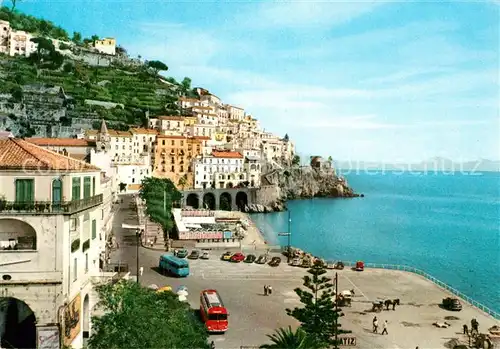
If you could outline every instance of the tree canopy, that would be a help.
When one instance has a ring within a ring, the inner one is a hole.
[[[290,325],[287,329],[281,328],[277,329],[274,334],[268,335],[269,339],[271,340],[272,344],[265,344],[260,346],[261,349],[284,349],[282,348],[291,349],[308,349],[312,347],[312,343],[307,334],[300,328],[293,331]]]
[[[147,62],[147,66],[153,70],[155,74],[156,75],[157,75],[159,71],[166,71],[168,70],[168,66],[164,63],[160,61],[156,60],[152,60],[154,61],[149,61]]]
[[[322,275],[327,272],[323,264],[318,261],[307,272],[313,276],[304,275],[304,286],[307,290],[297,288],[294,290],[299,297],[301,302],[304,306],[302,308],[286,309],[287,314],[297,319],[300,323],[300,327],[308,336],[313,342],[310,347],[313,348],[327,348],[338,343],[335,342],[335,334],[348,333],[350,332],[342,330],[338,320],[343,314],[335,308],[333,300],[334,296],[332,279]]]
[[[143,179],[140,192],[140,198],[146,202],[146,214],[155,222],[162,226],[164,233],[171,230],[173,227],[173,219],[171,211],[172,207],[181,200],[182,194],[177,189],[173,182],[169,179],[150,177]]]
[[[40,67],[55,69],[58,69],[63,64],[64,60],[64,56],[59,52],[55,48],[51,40],[43,37],[37,37],[30,40],[37,44],[37,50],[30,55],[30,60],[36,64]]]
[[[300,165],[301,159],[299,155],[294,155],[293,159],[292,160],[292,165],[296,166]]]
[[[92,332],[88,342],[88,347],[92,349],[152,348],[210,348],[207,341],[208,335],[204,327],[187,303],[179,301],[177,295],[171,292],[156,292],[129,281],[121,281],[115,284],[105,284],[97,288],[100,299],[99,306],[103,308],[104,316],[92,318]]]

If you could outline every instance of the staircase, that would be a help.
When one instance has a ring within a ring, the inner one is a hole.
[[[160,225],[151,221],[145,212],[145,207],[144,207],[140,198],[136,196],[137,217],[138,215],[139,224],[145,227],[144,235],[142,241],[145,246],[150,247],[157,249],[165,249],[165,241],[163,231]]]

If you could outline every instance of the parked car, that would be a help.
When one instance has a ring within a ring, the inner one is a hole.
[[[238,252],[231,256],[230,262],[236,262],[238,263],[243,261],[244,259],[245,261],[245,255],[239,252]]]
[[[254,263],[256,259],[256,256],[252,254],[248,254],[250,255],[247,255],[244,261],[246,263]]]
[[[291,265],[294,266],[300,266],[302,261],[301,262],[301,258],[299,257],[295,257],[292,261]]]
[[[202,259],[209,259],[210,257],[209,251],[205,250],[206,251],[203,251],[201,256],[199,257]]]
[[[334,269],[343,270],[344,268],[344,263],[341,261],[339,261],[335,263],[334,268]]]
[[[256,263],[259,264],[263,264],[267,263],[268,259],[266,255],[261,255],[257,258]]]
[[[185,249],[180,249],[175,251],[174,252],[174,256],[178,257],[179,258],[186,258],[188,255],[188,251]]]
[[[453,311],[458,311],[462,310],[462,306],[461,302],[456,298],[448,297],[443,299],[442,304],[444,308]]]
[[[281,258],[279,257],[273,257],[269,263],[269,266],[275,267],[279,266],[281,262]]]
[[[200,252],[197,250],[192,250],[188,257],[186,258],[191,259],[198,259],[200,256]]]
[[[232,253],[228,251],[226,252],[221,256],[221,260],[226,261],[230,261],[232,256]]]
[[[330,260],[326,262],[326,268],[329,269],[335,269],[335,267],[336,263]]]

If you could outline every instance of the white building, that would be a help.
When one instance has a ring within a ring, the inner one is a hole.
[[[180,116],[160,116],[158,119],[157,128],[160,134],[165,135],[170,135],[179,136],[185,134],[185,126],[184,117]]]
[[[98,52],[110,55],[115,55],[116,53],[116,40],[113,38],[105,38],[98,40],[94,41],[94,47]]]
[[[0,54],[10,54],[10,37],[11,29],[10,24],[8,21],[0,20]]]
[[[35,52],[38,45],[30,40],[34,37],[32,35],[23,31],[16,31],[12,30],[10,34],[9,49],[9,56],[22,55],[28,57],[34,52]]]
[[[243,108],[238,107],[230,105],[226,105],[226,110],[228,111],[229,119],[234,120],[242,121],[243,120],[245,116],[245,112]]]
[[[0,336],[14,347],[36,348],[40,345],[37,341],[36,330],[45,330],[56,336],[61,335],[61,341],[66,347],[83,348],[83,337],[88,335],[91,328],[90,320],[91,310],[96,302],[92,288],[92,280],[99,275],[99,247],[103,213],[102,209],[101,178],[100,169],[81,161],[42,148],[23,140],[11,138],[0,139],[0,274],[2,278],[2,301],[26,309],[26,318],[21,327],[7,307],[2,307],[0,317],[7,319],[0,328]],[[5,333],[5,322],[15,326]]]
[[[194,188],[232,188],[238,186],[242,183],[248,181],[244,169],[244,161],[243,156],[240,152],[222,151],[213,151],[211,155],[198,158],[193,161],[195,172],[195,177]]]

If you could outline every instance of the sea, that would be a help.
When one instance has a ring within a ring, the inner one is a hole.
[[[364,198],[340,199],[319,199],[296,200],[288,202],[291,220],[291,245],[302,249],[324,259],[405,265],[414,267],[424,271],[495,311],[500,313],[500,172],[436,172],[406,173],[386,171],[340,172],[357,193],[365,194]],[[288,212],[265,214],[252,214],[252,219],[260,229],[270,245],[287,245],[287,237],[277,236],[279,232],[288,232]]]

